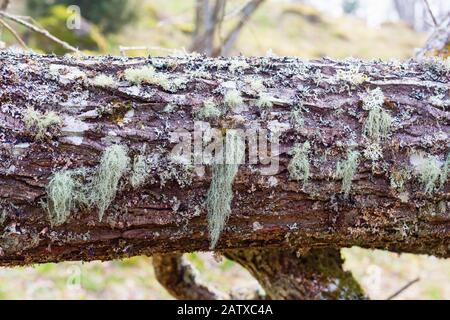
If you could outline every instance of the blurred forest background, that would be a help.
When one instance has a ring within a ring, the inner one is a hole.
[[[261,55],[270,54],[315,58],[326,56],[334,58],[355,57],[369,59],[406,59],[412,57],[416,48],[423,46],[428,35],[434,28],[433,18],[439,22],[450,10],[450,0],[428,0],[433,16],[431,16],[423,0],[296,0],[265,0],[260,4],[243,26],[226,54]],[[195,22],[196,0],[15,0],[10,2],[6,12],[34,18],[33,23],[44,28],[57,37],[90,54],[105,54],[135,56],[150,55],[163,55],[190,50],[196,31]],[[162,299],[171,298],[154,278],[150,257],[135,257],[120,261],[83,263],[79,262],[40,265],[21,268],[0,268],[0,299]],[[450,299],[450,260],[441,260],[431,257],[392,253],[351,248],[342,250],[347,269],[352,271],[371,298],[384,299],[412,280],[419,279],[416,283],[396,297],[396,299]],[[209,253],[191,253],[188,257],[204,278],[225,290],[256,283],[247,272],[229,260],[216,261]],[[63,54],[68,52],[58,44],[15,23],[14,28],[28,47],[37,52]],[[221,25],[214,40],[219,43],[241,21],[240,13],[248,0],[228,0]],[[0,49],[19,46],[16,37],[3,26],[0,30]]]

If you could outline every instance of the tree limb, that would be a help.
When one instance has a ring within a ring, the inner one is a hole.
[[[280,149],[271,149],[279,160],[279,170],[272,177],[261,174],[268,164],[241,164],[232,187],[231,213],[215,250],[258,248],[300,249],[360,246],[402,252],[421,253],[444,257],[450,257],[449,185],[444,175],[448,161],[448,134],[450,130],[447,83],[450,75],[443,61],[410,61],[402,63],[354,60],[336,61],[326,59],[309,61],[280,57],[214,59],[195,55],[161,58],[63,57],[22,54],[6,51],[0,53],[0,223],[0,265],[7,266],[70,260],[108,260],[122,257],[209,250],[210,242],[205,201],[213,173],[209,165],[196,170],[170,162],[170,152],[176,144],[172,134],[181,126],[191,133],[205,101],[211,99],[223,113],[208,121],[221,132],[227,128],[269,128],[267,135],[272,138],[279,131]],[[97,191],[90,185],[108,171],[101,163],[107,149],[118,144],[124,148],[123,163],[131,163],[119,178],[116,191],[101,220],[99,207],[88,202],[71,207],[66,216],[55,218],[47,208],[50,200],[49,183],[57,174],[72,170],[74,187],[81,188],[68,199],[77,202],[85,195],[83,189]],[[378,127],[369,121],[373,116],[371,106],[389,114],[392,119],[390,130],[382,139],[368,135]],[[308,180],[298,179],[298,166],[292,166],[296,153],[307,141],[310,147],[306,157],[309,167]],[[129,69],[153,65],[155,74],[137,86],[130,82]],[[236,87],[242,98],[235,108],[224,107],[230,84]],[[139,185],[133,183],[140,158],[147,162],[147,173]],[[357,151],[360,155],[354,170],[348,164],[350,151]],[[56,114],[61,121],[47,126],[38,122]],[[384,99],[369,100],[374,91],[383,93]]]
[[[72,46],[66,42],[57,38],[44,29],[36,26],[26,21],[20,17],[16,15],[10,14],[4,11],[0,11],[0,17],[6,18],[27,28],[34,32],[38,33],[58,44],[60,45],[67,50],[72,52],[81,53],[78,49]]]
[[[419,50],[416,54],[416,58],[423,58],[427,56],[435,56],[448,57],[450,53],[450,12],[443,21],[437,26],[435,30],[428,39],[424,47]]]
[[[251,16],[264,1],[265,0],[251,0],[243,7],[239,13],[239,20],[237,23],[224,39],[219,49],[218,50],[220,55],[227,56],[231,50],[234,44],[237,39],[240,32],[245,25],[249,20]]]

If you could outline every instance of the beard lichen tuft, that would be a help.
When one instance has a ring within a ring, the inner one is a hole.
[[[63,224],[67,219],[74,206],[73,194],[75,187],[75,183],[71,171],[67,170],[65,171],[57,172],[52,178],[49,183],[47,188],[47,192],[49,200],[48,205],[49,221],[50,219],[51,224],[57,226]]]
[[[209,235],[211,240],[210,247],[212,250],[216,245],[222,231],[231,212],[231,204],[233,197],[233,193],[232,186],[240,164],[245,156],[245,143],[237,132],[230,130],[226,133],[225,154],[225,163],[215,164],[212,169],[212,177],[209,189],[207,193],[206,206],[208,214],[208,227]]]
[[[127,148],[121,145],[112,145],[105,150],[100,161],[100,164],[92,183],[93,183],[91,191],[90,200],[91,204],[95,206],[99,209],[99,220],[101,221],[106,210],[115,198],[118,188],[119,181],[128,168],[130,160],[127,154]]]
[[[235,89],[234,89],[227,91],[224,96],[223,102],[226,107],[230,109],[233,109],[237,107],[238,106],[243,104],[243,99],[241,95],[241,92]]]
[[[310,174],[310,166],[308,156],[310,148],[310,144],[307,140],[305,143],[301,145],[299,144],[295,145],[289,153],[293,156],[288,166],[288,169],[291,179],[304,182],[302,184],[306,184],[309,178]]]
[[[382,109],[384,102],[385,96],[380,88],[376,88],[368,93],[363,99],[363,109],[368,110],[369,112],[364,124],[364,135],[370,138],[377,139],[384,138],[388,136],[390,132],[392,123],[392,118],[386,111]]]
[[[349,151],[346,160],[338,162],[336,170],[334,177],[337,179],[342,179],[342,183],[341,192],[343,192],[345,197],[348,197],[349,193],[350,193],[353,177],[356,171],[358,164],[359,152],[355,151]]]
[[[88,205],[87,193],[81,181],[85,178],[87,171],[83,168],[80,169],[70,170],[63,170],[55,173],[50,180],[46,190],[47,192],[48,202],[44,205],[48,212],[50,221],[53,226],[58,226],[63,224],[68,218],[70,214],[77,206],[84,205]]]
[[[134,158],[133,163],[130,180],[131,186],[135,189],[143,185],[149,175],[147,165],[146,158],[144,155],[140,154],[141,155],[138,155]]]
[[[431,194],[438,189],[441,178],[443,174],[441,167],[441,163],[439,161],[436,156],[429,155],[428,157],[424,158],[417,168],[419,181],[420,181],[423,187],[426,194]]]

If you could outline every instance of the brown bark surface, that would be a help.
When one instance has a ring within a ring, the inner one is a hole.
[[[280,135],[280,171],[274,176],[263,176],[257,171],[262,165],[241,165],[233,186],[234,194],[231,216],[217,246],[217,250],[265,247],[297,249],[359,246],[405,252],[422,253],[445,257],[450,256],[450,240],[449,188],[447,182],[430,194],[426,192],[410,156],[420,154],[433,156],[442,163],[448,155],[449,134],[448,90],[449,70],[445,63],[360,61],[353,59],[339,62],[327,59],[312,61],[278,57],[210,59],[200,56],[136,59],[101,57],[75,58],[4,52],[0,54],[0,163],[0,266],[71,260],[105,260],[136,255],[209,250],[209,241],[204,203],[211,176],[210,166],[206,166],[204,175],[171,166],[164,155],[175,145],[169,138],[171,132],[180,127],[193,130],[193,116],[207,98],[213,98],[219,105],[228,89],[234,87],[241,91],[245,104],[209,122],[215,128],[247,128],[257,124],[264,128],[287,128]],[[145,143],[145,157],[162,154],[153,164],[145,183],[137,189],[130,186],[130,173],[122,176],[117,195],[100,222],[96,208],[76,208],[64,224],[52,226],[43,205],[47,200],[46,186],[54,173],[64,169],[96,168],[104,149],[115,143],[126,146],[131,161],[141,154]],[[383,107],[393,118],[391,134],[378,142],[382,153],[376,161],[363,155],[373,142],[362,134],[368,113],[362,106],[363,95],[379,87],[385,95]],[[169,77],[170,81],[183,78],[187,85],[172,89],[151,84],[133,85],[123,78],[124,70],[152,64],[158,73]],[[306,142],[311,144],[310,158],[311,172],[307,185],[289,179],[287,167],[291,158],[289,152],[295,144]],[[34,128],[27,129],[22,121],[28,107],[43,113],[52,110],[63,119],[62,125],[48,127],[43,138],[37,140]],[[349,196],[345,197],[341,191],[342,180],[333,177],[338,161],[345,161],[349,148],[361,153]],[[274,102],[272,108],[263,111],[255,105],[259,94],[250,88],[251,78],[257,76],[264,81],[264,89]],[[391,186],[391,180],[405,167],[412,173],[401,192]],[[101,87],[89,81],[101,74],[111,75],[118,82],[116,87]],[[301,107],[304,126],[298,126],[292,120],[292,110]],[[365,81],[354,81],[345,76],[337,77],[338,69],[346,75],[364,75]],[[176,110],[168,113],[167,104],[177,105]]]

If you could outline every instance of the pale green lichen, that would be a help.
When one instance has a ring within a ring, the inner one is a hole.
[[[167,75],[163,73],[159,73],[151,66],[144,66],[140,68],[134,68],[126,69],[124,72],[125,79],[129,82],[138,85],[145,83],[147,84],[161,86],[165,91],[175,92],[180,89],[184,89],[186,87],[188,80],[180,77],[176,78],[171,78]]]
[[[119,180],[127,170],[130,160],[127,154],[127,149],[119,145],[114,145],[107,148],[103,154],[98,167],[95,173],[85,168],[81,168],[72,170],[63,170],[55,173],[50,180],[46,189],[48,200],[44,205],[49,214],[49,219],[53,226],[57,226],[64,223],[75,208],[83,206],[88,208],[95,207],[99,208],[99,220],[101,221],[105,211],[115,198],[118,188]],[[135,176],[135,183],[140,182],[141,177]]]
[[[132,83],[138,85],[142,83],[151,83],[154,81],[155,73],[155,69],[151,66],[142,66],[144,67],[136,68],[130,68],[125,70],[124,73],[125,78],[127,81]]]
[[[368,76],[364,74],[359,72],[360,66],[356,65],[353,66],[352,66],[347,70],[338,70],[336,76],[337,81],[342,81],[350,83],[352,86],[356,86],[360,85],[368,80]]]
[[[210,246],[212,250],[216,245],[222,231],[231,212],[231,204],[233,197],[233,193],[232,186],[240,164],[245,154],[245,144],[241,137],[234,130],[229,130],[226,135],[226,163],[214,164],[212,172],[212,177],[209,189],[207,193],[206,205],[208,214],[208,229],[211,242]]]
[[[262,109],[268,109],[272,107],[273,105],[273,97],[269,94],[264,92],[260,94],[258,99],[256,102],[256,106]]]
[[[63,224],[69,216],[72,210],[80,206],[89,206],[89,193],[87,188],[82,184],[87,177],[88,171],[84,167],[79,169],[69,170],[64,170],[57,172],[52,176],[46,189],[48,201],[44,205],[48,212],[50,221],[52,225],[57,226]]]
[[[61,119],[55,112],[51,111],[47,112],[43,114],[38,111],[34,110],[34,109],[30,107],[24,112],[23,119],[25,127],[28,130],[32,129],[35,130],[35,138],[39,140],[43,138],[48,130],[51,126],[61,124]]]
[[[450,170],[450,153],[448,153],[446,159],[446,160],[443,165],[442,170],[440,177],[440,187],[442,188],[447,181],[448,179],[448,174]]]
[[[428,194],[432,194],[438,187],[442,173],[441,164],[436,156],[428,155],[416,168],[418,173],[418,177],[424,189],[424,192]]]
[[[304,144],[299,144],[295,145],[289,153],[293,156],[288,166],[288,169],[291,179],[299,181],[303,181],[303,184],[306,184],[309,178],[310,174],[310,166],[308,156],[310,149],[310,144],[307,140]]]
[[[69,216],[71,212],[75,207],[74,195],[75,191],[76,183],[71,170],[63,170],[54,174],[47,187],[48,203],[47,207],[50,222],[55,226],[59,226],[65,222]]]
[[[98,75],[89,82],[94,86],[100,87],[103,88],[117,88],[118,84],[114,77],[105,74],[102,74]]]
[[[304,126],[304,120],[303,113],[301,107],[295,107],[291,112],[290,118],[293,125],[294,129],[299,130],[303,128]]]
[[[385,98],[383,93],[380,88],[376,88],[368,93],[363,99],[363,109],[370,111],[365,121],[364,126],[364,134],[368,137],[376,139],[387,137],[390,132],[392,121],[392,117],[385,111],[382,108]]]
[[[243,99],[241,95],[241,92],[235,89],[231,89],[233,90],[230,90],[225,93],[223,103],[224,101],[225,106],[231,109],[233,109],[238,106],[243,104]]]
[[[346,160],[338,162],[335,173],[334,177],[337,179],[342,179],[341,193],[342,191],[347,198],[349,194],[351,189],[353,177],[356,171],[358,164],[359,152],[355,151],[349,151]]]
[[[146,157],[142,154],[140,154],[135,157],[133,161],[132,169],[130,178],[130,182],[133,188],[137,188],[143,185],[149,175],[149,174],[147,166]]]
[[[212,119],[217,118],[221,116],[221,112],[212,98],[208,98],[203,102],[203,106],[196,112],[196,117],[200,119]]]
[[[116,195],[118,189],[118,185],[121,178],[126,171],[130,161],[129,157],[127,155],[127,151],[126,147],[119,145],[113,145],[106,149],[103,154],[95,177],[93,178],[90,197],[90,203],[99,209],[99,220],[101,221],[105,211],[113,201]]]

